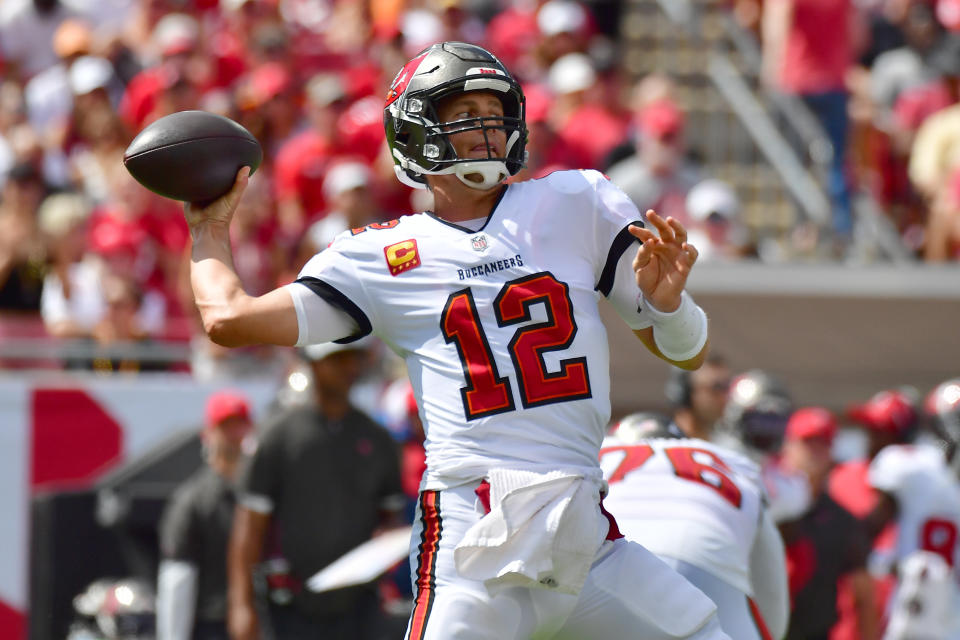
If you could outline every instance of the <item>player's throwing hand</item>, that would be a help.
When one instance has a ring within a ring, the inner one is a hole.
[[[186,220],[191,231],[201,223],[211,221],[225,225],[229,224],[238,205],[249,180],[250,167],[242,167],[238,172],[234,185],[228,193],[205,205],[197,203],[186,203],[184,207]]]
[[[685,227],[673,217],[663,218],[653,210],[647,210],[646,215],[647,219],[657,230],[658,234],[649,229],[630,225],[629,230],[642,244],[638,250],[633,262],[637,284],[646,300],[659,310],[668,313],[677,309],[681,302],[681,295],[690,271],[698,256],[698,250],[692,245],[687,243],[687,233]]]

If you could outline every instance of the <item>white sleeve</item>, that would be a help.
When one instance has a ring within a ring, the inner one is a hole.
[[[194,624],[198,577],[198,568],[191,563],[175,560],[162,560],[159,565],[156,604],[156,640],[190,640]]]
[[[781,536],[769,514],[764,510],[754,543],[751,550],[750,563],[750,573],[754,599],[773,638],[780,639],[785,635],[789,623],[790,603],[786,569],[785,550]]]
[[[647,328],[653,324],[649,314],[643,312],[647,305],[641,303],[641,295],[635,280],[635,276],[632,266],[635,251],[625,250],[617,263],[613,283],[607,298],[618,314],[631,329],[636,330]]]
[[[350,314],[321,297],[301,282],[295,282],[285,286],[293,299],[297,316],[299,333],[296,347],[339,340],[355,335],[359,330],[359,324]]]

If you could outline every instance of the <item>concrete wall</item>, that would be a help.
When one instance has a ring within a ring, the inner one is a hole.
[[[776,374],[787,384],[798,404],[820,404],[836,409],[864,400],[877,390],[910,384],[925,393],[943,379],[960,375],[960,267],[897,266],[861,267],[798,265],[780,267],[748,263],[728,265],[702,263],[695,266],[688,288],[711,318],[711,347],[724,354],[736,371],[759,367]],[[602,305],[611,340],[611,367],[614,417],[642,408],[664,408],[663,386],[669,367],[652,357],[612,311]]]

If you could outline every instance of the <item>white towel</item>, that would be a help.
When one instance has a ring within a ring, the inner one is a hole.
[[[581,472],[554,471],[545,473],[494,468],[489,474],[491,511],[469,529],[454,551],[455,565],[462,576],[483,581],[491,594],[510,586],[536,587],[577,595],[582,587],[598,550],[606,538],[609,522],[599,509],[598,504],[604,485],[601,477],[587,477]]]

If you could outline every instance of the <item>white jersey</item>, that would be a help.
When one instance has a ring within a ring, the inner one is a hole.
[[[614,437],[607,437],[601,450],[601,467],[610,486],[603,504],[616,519],[622,534],[657,554],[690,563],[708,572],[749,596],[754,596],[750,568],[751,551],[760,525],[763,506],[763,492],[756,479],[759,472],[755,464],[735,452],[700,439],[648,439],[635,444],[625,444]]]
[[[598,171],[563,171],[541,179],[509,185],[481,230],[472,231],[425,212],[343,233],[304,267],[297,282],[352,314],[361,335],[373,332],[405,360],[426,433],[427,472],[422,486],[427,490],[448,488],[485,475],[493,466],[532,469],[597,469],[597,455],[609,417],[609,350],[597,302],[611,291],[621,257],[635,240],[626,227],[643,220],[631,201]],[[639,307],[631,327],[651,326]],[[633,282],[633,308],[639,292]]]
[[[896,560],[901,561],[912,552],[918,550],[931,551],[942,556],[957,575],[960,562],[960,483],[946,462],[942,451],[933,445],[891,445],[883,449],[871,462],[868,472],[868,481],[872,487],[890,494],[896,501],[898,506]]]

